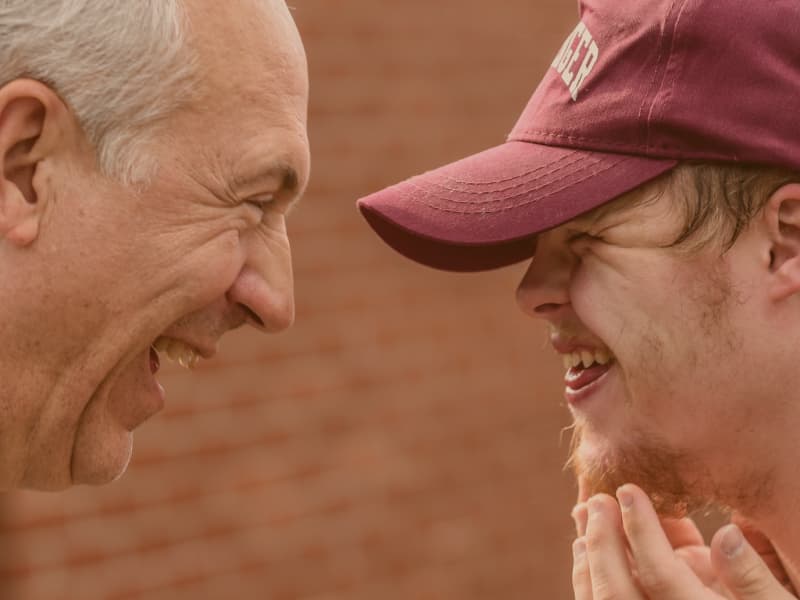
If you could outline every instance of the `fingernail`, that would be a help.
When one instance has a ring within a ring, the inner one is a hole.
[[[721,542],[721,548],[724,554],[730,559],[736,557],[741,551],[743,547],[744,538],[738,526],[734,525],[728,525],[723,535]]]
[[[590,499],[587,504],[588,510],[588,518],[593,519],[600,517],[602,512],[601,500],[595,497]]]
[[[616,491],[617,498],[622,509],[628,512],[633,506],[634,500],[633,496],[630,491],[623,488],[621,488]]]
[[[585,559],[586,553],[586,547],[585,538],[582,537],[575,540],[573,544],[573,554],[574,560],[577,564],[581,562]]]

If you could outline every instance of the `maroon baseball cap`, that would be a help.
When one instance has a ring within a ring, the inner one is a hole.
[[[581,0],[580,22],[564,43],[505,143],[360,199],[358,205],[368,222],[387,243],[409,258],[432,267],[457,271],[474,271],[501,267],[533,256],[536,235],[599,206],[671,170],[682,160],[752,163],[800,168],[800,1],[776,0],[766,3],[747,0]]]

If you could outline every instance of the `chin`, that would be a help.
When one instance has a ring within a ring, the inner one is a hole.
[[[663,516],[680,517],[707,504],[698,494],[683,468],[692,463],[684,452],[679,452],[660,442],[653,436],[647,436],[631,431],[624,443],[616,444],[596,433],[577,425],[574,434],[570,463],[576,475],[580,479],[589,495],[604,493],[613,497],[620,486],[629,483],[637,484],[649,495],[657,512]]]
[[[100,485],[114,482],[124,474],[131,460],[133,448],[133,435],[128,431],[115,436],[111,439],[105,439],[98,443],[76,445],[72,460],[71,472],[73,484]]]

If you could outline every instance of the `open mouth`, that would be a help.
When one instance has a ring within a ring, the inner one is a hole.
[[[160,361],[158,353],[152,345],[150,348],[150,369],[152,374],[156,374],[160,368]]]
[[[164,336],[160,336],[150,347],[150,367],[153,374],[157,373],[160,367],[160,354],[165,354],[169,359],[183,367],[189,369],[194,369],[197,365],[202,357],[200,351],[182,341]]]
[[[578,391],[587,387],[608,372],[614,362],[614,358],[608,351],[600,349],[593,350],[583,350],[570,352],[562,355],[566,372],[564,379],[567,390]]]

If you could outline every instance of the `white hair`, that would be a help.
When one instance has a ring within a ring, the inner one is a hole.
[[[96,151],[99,166],[106,175],[127,183],[141,182],[148,179],[156,165],[147,160],[145,148],[152,139],[159,123],[188,99],[194,74],[194,58],[186,42],[187,26],[182,0],[0,0],[0,86],[22,77],[36,79],[52,87],[72,109]]]

